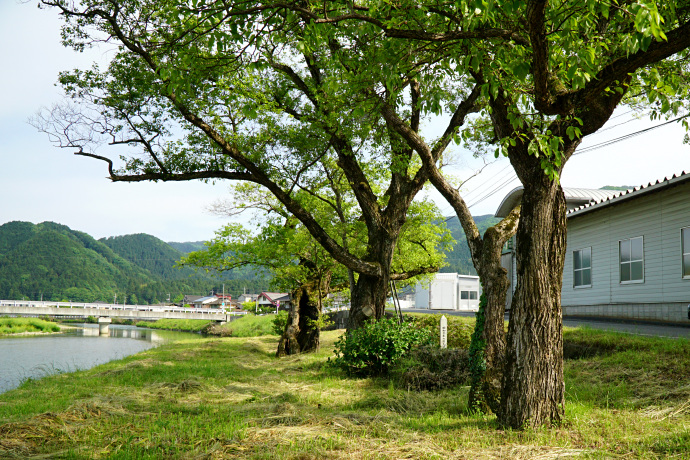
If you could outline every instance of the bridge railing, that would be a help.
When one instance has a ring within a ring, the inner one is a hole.
[[[217,314],[221,313],[233,315],[243,315],[248,312],[229,311],[219,308],[191,308],[171,306],[137,305],[115,304],[93,303],[69,302],[43,301],[13,300],[0,300],[0,306],[33,307],[81,308],[93,308],[113,310],[147,311],[154,312],[177,312],[190,313]]]

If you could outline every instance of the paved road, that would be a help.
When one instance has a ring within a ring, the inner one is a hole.
[[[584,326],[596,329],[608,330],[642,335],[679,338],[678,337],[690,338],[690,324],[682,324],[678,325],[670,324],[639,322],[617,321],[613,320],[609,321],[597,319],[581,319],[567,316],[564,320],[564,325],[571,327]]]
[[[673,324],[665,324],[616,320],[603,320],[599,318],[586,318],[566,317],[564,320],[564,325],[570,327],[585,326],[590,328],[630,333],[642,335],[668,337],[681,337],[690,338],[690,320],[687,324],[683,323],[677,325]],[[404,312],[413,312],[431,314],[441,314],[459,316],[473,317],[475,313],[443,310],[411,309],[405,309]],[[508,315],[506,315],[506,320],[508,319]]]

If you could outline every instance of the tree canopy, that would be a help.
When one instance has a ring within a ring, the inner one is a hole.
[[[411,204],[428,179],[454,207],[463,225],[477,270],[497,273],[496,247],[517,226],[517,285],[508,337],[500,414],[501,423],[514,428],[561,420],[564,398],[560,293],[565,245],[565,202],[558,178],[584,137],[600,129],[619,104],[627,102],[651,108],[655,116],[683,116],[687,91],[690,6],[687,1],[617,0],[492,0],[361,2],[253,2],[218,0],[42,0],[65,14],[65,44],[78,48],[101,42],[116,43],[117,49],[108,69],[66,72],[59,79],[75,105],[58,107],[37,123],[60,143],[82,155],[106,161],[113,181],[225,179],[251,182],[267,189],[339,263],[359,274],[351,318],[356,323],[381,315],[388,278],[405,279],[438,266],[399,274],[393,267],[393,255]],[[490,147],[507,156],[524,187],[519,223],[513,217],[482,238],[457,188],[437,170],[452,141]],[[298,193],[338,168],[355,198],[366,231],[363,256],[352,252]],[[103,153],[97,149],[107,143],[115,153]],[[116,153],[123,153],[124,163],[115,163]]]
[[[435,144],[434,156],[439,159],[480,93],[465,83],[451,91],[435,69],[418,71],[434,97],[420,99],[418,91],[407,92],[409,78],[419,63],[407,44],[386,39],[375,26],[337,27],[316,22],[298,10],[274,5],[245,8],[249,5],[219,2],[122,2],[118,1],[44,2],[63,10],[65,43],[78,49],[104,40],[118,43],[118,49],[108,69],[64,72],[59,80],[76,105],[62,105],[36,122],[63,146],[77,149],[78,154],[106,161],[113,181],[224,179],[252,182],[267,189],[338,262],[360,275],[353,296],[353,324],[382,315],[388,278],[401,280],[438,270],[439,264],[432,261],[411,271],[404,266],[392,267],[393,253],[412,202],[427,180],[427,170],[381,112],[381,99],[399,100],[401,107],[392,111],[421,130],[424,116],[443,111],[439,101],[446,92],[454,102],[454,114]],[[338,233],[296,192],[313,188],[315,183],[337,171],[357,202],[364,230],[360,240],[367,249],[358,256],[340,241]],[[116,165],[112,158],[124,151],[124,163]],[[100,154],[106,144],[114,153]]]

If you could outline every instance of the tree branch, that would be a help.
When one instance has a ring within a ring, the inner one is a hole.
[[[390,280],[396,281],[400,281],[409,279],[419,275],[438,272],[440,267],[438,265],[434,266],[422,267],[401,273],[390,273]]]
[[[551,105],[548,88],[548,83],[550,75],[548,68],[548,44],[546,39],[545,20],[545,11],[548,0],[533,0],[528,3],[526,17],[532,51],[532,70],[534,77],[535,107],[539,110],[543,111]]]

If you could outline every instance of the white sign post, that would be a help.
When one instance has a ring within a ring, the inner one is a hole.
[[[444,314],[441,316],[440,325],[440,348],[444,349],[447,348],[447,320]]]

